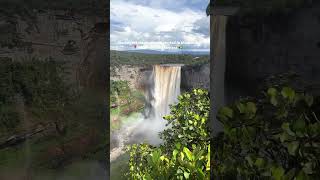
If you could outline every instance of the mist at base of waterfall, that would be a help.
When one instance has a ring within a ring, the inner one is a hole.
[[[149,109],[144,109],[148,112],[151,112],[148,117],[144,117],[141,122],[140,120],[131,135],[128,144],[139,143],[145,142],[154,145],[159,145],[162,141],[159,136],[159,133],[163,131],[166,127],[167,121],[163,119],[163,116],[170,114],[170,110],[169,106],[176,103],[177,99],[180,94],[181,76],[181,65],[177,64],[166,64],[164,65],[157,65],[153,66],[152,74],[150,78],[147,83],[147,89],[145,94],[145,98],[150,105]]]
[[[136,128],[133,132],[128,143],[129,144],[146,143],[156,146],[162,143],[162,141],[160,138],[159,133],[163,131],[166,127],[166,121],[162,119],[163,120],[159,120],[144,119],[144,120],[139,122],[139,124],[137,124]]]

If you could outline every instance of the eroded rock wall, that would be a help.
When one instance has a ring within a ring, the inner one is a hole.
[[[0,31],[9,31],[10,36],[6,35],[0,35],[0,57],[9,57],[15,60],[24,60],[37,57],[43,59],[50,57],[57,61],[65,61],[70,68],[71,72],[70,78],[75,82],[77,82],[83,86],[95,86],[99,85],[105,87],[108,80],[106,76],[107,62],[107,38],[107,23],[104,18],[96,15],[84,15],[76,13],[62,10],[35,10],[28,12],[30,16],[23,16],[19,14],[8,17],[1,14],[0,27]]]
[[[232,94],[237,96],[244,95],[253,94],[262,80],[271,75],[288,72],[290,71],[295,72],[299,75],[306,81],[311,84],[319,84],[320,80],[320,2],[314,2],[312,6],[303,8],[300,10],[286,16],[275,16],[265,20],[265,24],[261,24],[257,23],[252,26],[247,26],[244,22],[240,22],[238,17],[231,18],[227,29],[227,69],[226,73],[229,89],[233,90]]]

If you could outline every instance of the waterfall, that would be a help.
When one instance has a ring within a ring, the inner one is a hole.
[[[156,145],[161,143],[161,139],[159,137],[159,132],[162,132],[166,127],[167,120],[166,122],[163,117],[170,114],[170,105],[176,103],[180,94],[181,74],[181,65],[154,65],[152,74],[149,80],[148,87],[145,93],[147,102],[146,111],[148,115],[144,119],[138,127],[133,134],[133,138],[131,138],[135,143],[139,143],[143,141],[146,141],[151,144]]]
[[[135,123],[122,127],[116,135],[119,145],[111,150],[110,155],[110,160],[111,162],[117,159],[120,155],[124,153],[125,144],[140,143],[146,141],[150,144],[157,145],[161,143],[161,140],[158,133],[165,129],[166,122],[163,118],[163,116],[170,114],[170,109],[169,105],[176,103],[180,94],[181,74],[181,65],[154,65],[152,73],[148,80],[147,78],[145,93],[146,102],[144,118],[142,114],[138,118],[139,120]]]
[[[162,118],[170,113],[170,110],[169,105],[177,102],[177,98],[180,94],[181,74],[181,66],[179,65],[155,65],[153,68],[153,82],[154,84],[152,92],[153,97],[153,101],[151,103],[154,117],[151,117],[153,121],[158,121],[165,122]]]

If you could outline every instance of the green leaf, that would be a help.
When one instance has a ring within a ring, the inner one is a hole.
[[[255,162],[255,165],[260,168],[262,167],[264,163],[264,159],[262,158],[257,158]]]
[[[245,105],[244,104],[239,102],[239,103],[236,104],[237,107],[240,113],[244,113],[245,111]]]
[[[181,146],[181,144],[180,143],[176,143],[175,145],[176,149],[178,149],[179,150]]]
[[[218,115],[218,117],[220,117],[225,120],[230,119],[228,118],[233,118],[233,110],[231,108],[227,107],[224,107],[220,109]]]
[[[278,101],[277,101],[276,97],[271,97],[270,102],[272,105],[277,106],[278,105]]]
[[[184,154],[185,153],[181,152],[180,153],[181,160],[185,159],[184,158]]]
[[[208,148],[207,159],[206,170],[209,171],[210,169],[210,161],[211,163],[210,158],[210,154],[211,156],[210,150],[211,152],[210,148],[210,144],[209,143]]]
[[[187,148],[185,147],[184,146],[183,151],[187,156],[187,157],[191,162],[194,158],[193,157],[193,153]]]
[[[272,176],[277,180],[281,180],[284,175],[285,171],[282,167],[278,166],[279,167],[273,167],[271,168]]]
[[[297,139],[295,137],[291,136],[286,132],[282,132],[284,133],[281,133],[279,137],[281,142],[283,143],[283,142],[287,141],[291,141]]]
[[[248,111],[253,112],[251,113],[255,114],[257,110],[255,103],[251,102],[249,102],[248,101],[247,106]]]
[[[312,174],[313,172],[313,166],[312,162],[307,162],[309,163],[304,164],[303,169],[303,171],[307,174]]]
[[[185,171],[184,172],[184,177],[187,179],[189,179],[189,176],[191,174]]]
[[[277,94],[277,90],[274,88],[269,88],[267,92],[268,95],[272,97],[275,97]]]
[[[173,152],[173,158],[176,159],[176,155],[178,154],[178,150],[175,149]]]
[[[288,123],[283,123],[282,125],[282,129],[287,133],[292,136],[295,136],[295,134],[290,128],[290,124]]]
[[[295,96],[295,91],[292,89],[288,87],[284,87],[281,92],[281,93],[284,98],[288,98],[290,100],[294,100]]]
[[[245,158],[251,167],[253,165],[253,161],[250,155],[247,155]]]
[[[294,142],[287,143],[287,148],[290,155],[295,155],[296,153],[296,151],[299,146],[299,142],[297,141],[292,141]]]
[[[160,158],[160,159],[162,162],[165,158],[166,157],[162,155]]]
[[[297,131],[304,132],[305,130],[306,124],[303,118],[299,118],[298,120],[294,121],[293,125],[292,126],[293,130],[297,132]]]

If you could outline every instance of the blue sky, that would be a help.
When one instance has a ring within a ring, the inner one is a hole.
[[[209,1],[210,0],[111,0],[111,8],[110,12],[111,24],[110,31],[111,49],[116,50],[146,49],[159,50],[173,49],[177,48],[177,44],[184,49],[188,50],[209,50],[210,43],[209,32],[209,17],[206,16],[205,10]]]

